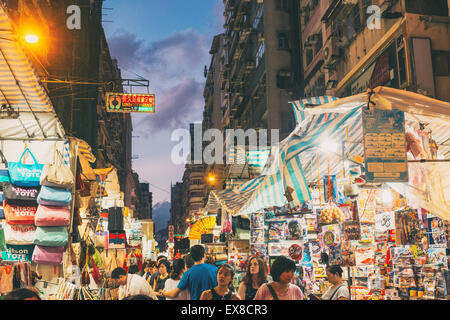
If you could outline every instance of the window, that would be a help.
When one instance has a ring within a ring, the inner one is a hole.
[[[405,0],[406,12],[417,14],[429,15],[442,16],[448,16],[448,5],[447,0],[433,0],[429,1],[419,0]]]
[[[256,67],[258,67],[260,62],[264,55],[265,51],[265,45],[263,40],[260,45],[257,52],[256,57]]]
[[[450,51],[432,51],[432,62],[435,76],[441,76],[450,77]]]
[[[313,50],[311,48],[307,48],[305,49],[306,57],[306,66],[310,65],[311,61],[312,63],[313,57]]]
[[[276,0],[276,10],[283,11],[289,12],[289,0]]]
[[[295,128],[295,120],[293,114],[290,112],[281,112],[280,116],[281,120],[281,126],[280,126],[282,134],[283,133],[288,133],[292,132]]]
[[[259,7],[256,14],[255,18],[253,22],[253,28],[257,29],[262,18],[264,10],[262,5],[259,5]]]
[[[292,75],[290,71],[286,70],[281,70],[278,72],[277,79],[277,87],[281,89],[287,89],[291,88],[292,84]]]
[[[288,33],[286,32],[278,32],[277,39],[278,37],[278,50],[289,50],[289,40]]]

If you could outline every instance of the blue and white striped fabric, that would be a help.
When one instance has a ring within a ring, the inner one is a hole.
[[[285,195],[287,191],[292,198],[291,206],[301,205],[304,201],[311,200],[308,184],[318,179],[317,156],[320,156],[320,175],[322,176],[328,172],[328,157],[333,157],[333,161],[330,161],[330,173],[335,175],[339,168],[339,163],[336,159],[337,155],[330,153],[318,152],[318,147],[326,140],[331,140],[337,143],[347,141],[347,127],[349,137],[358,137],[362,139],[361,116],[361,107],[359,106],[346,113],[330,113],[311,116],[305,115],[309,122],[305,122],[303,127],[299,124],[295,130],[277,146],[272,147],[268,160],[260,176],[233,190],[224,190],[215,192],[217,203],[234,215],[248,214],[268,207],[285,205],[287,201]],[[349,144],[346,154],[362,155],[362,140]]]
[[[70,166],[70,145],[69,141],[65,141],[64,143],[63,150],[63,161],[64,165],[69,166]]]
[[[247,151],[246,154],[248,164],[249,172],[250,173],[254,175],[259,175],[267,162],[270,152],[270,148],[265,148],[261,150],[255,150]]]
[[[331,96],[319,96],[317,97],[312,97],[304,99],[291,102],[294,112],[295,119],[297,125],[302,123],[306,118],[306,115],[304,111],[305,107],[307,104],[312,105],[320,105],[325,104],[338,99],[338,98]]]

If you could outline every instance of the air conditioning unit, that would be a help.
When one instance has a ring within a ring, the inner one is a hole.
[[[336,63],[340,56],[340,49],[338,45],[338,40],[336,37],[333,37],[329,38],[324,47],[324,64],[329,67],[334,65]]]

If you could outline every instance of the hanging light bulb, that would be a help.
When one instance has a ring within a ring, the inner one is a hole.
[[[388,205],[392,204],[393,198],[392,193],[393,192],[386,187],[384,188],[383,189],[381,195],[382,203],[387,206]]]
[[[320,143],[319,147],[323,152],[330,153],[337,153],[340,145],[338,143],[331,139],[326,139]]]

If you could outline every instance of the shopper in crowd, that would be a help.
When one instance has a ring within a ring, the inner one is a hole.
[[[138,274],[139,272],[139,267],[136,265],[131,265],[128,269],[128,273],[131,274]]]
[[[145,295],[139,294],[141,295],[135,295],[126,297],[122,300],[153,300],[152,298],[146,295]]]
[[[166,281],[169,277],[169,272],[171,272],[171,266],[169,262],[165,259],[161,259],[158,266],[159,273],[155,279],[153,287],[153,289],[159,300],[165,300],[165,298],[162,294],[163,289],[164,290]]]
[[[190,269],[194,264],[195,262],[192,257],[190,253],[188,254],[184,257],[184,259],[186,271]]]
[[[219,267],[217,274],[217,281],[218,285],[214,288],[204,291],[201,296],[199,300],[240,300],[239,296],[234,292],[233,281],[235,272],[232,266],[228,264],[224,264]]]
[[[172,271],[170,275],[170,278],[166,280],[164,290],[166,291],[170,291],[175,289],[180,281],[182,276],[186,270],[185,266],[185,262],[184,259],[177,259],[173,262]],[[190,300],[190,297],[188,289],[181,291],[179,295],[176,298],[172,298],[168,297],[165,299],[170,300]]]
[[[252,256],[249,260],[246,274],[243,279],[239,286],[238,293],[239,297],[243,300],[253,300],[258,290],[261,285],[267,282],[267,268],[266,264],[263,259],[259,256]]]
[[[166,256],[162,255],[161,255],[157,257],[157,259],[155,267],[156,272],[153,273],[151,278],[150,280],[150,284],[153,288],[155,280],[158,275],[159,277],[159,263],[163,260],[167,260]]]
[[[291,259],[284,256],[279,256],[273,263],[270,271],[273,281],[262,285],[258,290],[254,299],[255,300],[304,300],[305,298],[299,287],[291,283],[296,269],[296,263]]]
[[[151,276],[151,271],[150,262],[147,261],[143,263],[142,269],[140,275],[146,280],[148,280]]]
[[[202,292],[213,288],[217,286],[217,267],[209,264],[205,264],[205,248],[201,245],[196,245],[191,248],[190,253],[194,261],[194,266],[184,273],[178,285],[174,290],[168,291],[163,291],[163,296],[174,298],[178,296],[182,290],[188,289],[192,300],[199,300],[200,296]]]
[[[304,295],[305,293],[305,285],[303,279],[303,268],[304,267],[300,266],[297,268],[297,272],[294,275],[294,277],[292,281],[292,284],[297,285],[301,290]]]
[[[5,296],[3,300],[42,300],[38,294],[33,290],[26,288],[20,288],[14,290],[10,292]]]
[[[116,280],[119,285],[119,301],[129,296],[141,294],[148,296],[154,300],[158,299],[150,285],[146,282],[144,278],[136,274],[129,274],[122,268],[118,267],[112,271],[111,275],[111,279]]]
[[[329,265],[326,269],[327,279],[331,284],[330,288],[325,292],[321,298],[323,300],[349,300],[350,296],[349,291],[342,279],[343,269],[338,265]]]

